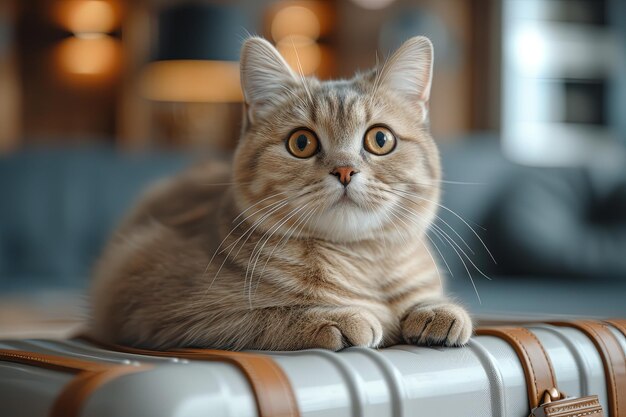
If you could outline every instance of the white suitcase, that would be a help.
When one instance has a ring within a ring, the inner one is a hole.
[[[401,345],[381,350],[350,348],[338,353],[321,350],[286,352],[250,352],[244,353],[189,349],[172,352],[156,352],[117,347],[113,350],[79,339],[64,341],[36,340],[0,340],[0,417],[63,417],[86,416],[96,417],[225,416],[351,416],[528,417],[533,402],[529,395],[537,381],[526,383],[528,378],[540,379],[545,371],[529,349],[530,362],[524,363],[523,352],[529,345],[516,345],[485,328],[463,348],[432,348]],[[578,405],[536,410],[536,416],[626,417],[626,321],[615,320],[612,324],[583,322],[588,328],[565,325],[531,324],[525,329],[510,329],[510,335],[527,334],[536,339],[549,358],[558,390],[572,397],[598,396],[598,405],[592,397],[578,401]],[[599,329],[607,332],[602,339],[590,333]],[[529,365],[537,368],[531,377],[525,367]]]

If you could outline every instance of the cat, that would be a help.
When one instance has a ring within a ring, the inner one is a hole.
[[[382,347],[400,343],[454,346],[466,344],[472,332],[472,320],[465,310],[445,297],[439,272],[425,239],[439,202],[441,171],[437,147],[429,132],[428,107],[432,76],[433,48],[427,37],[410,38],[382,66],[357,74],[350,80],[321,81],[295,73],[271,44],[260,37],[250,37],[242,45],[240,66],[244,103],[243,127],[232,165],[214,163],[197,166],[152,188],[122,223],[95,268],[91,334],[102,341],[156,349],[194,346],[221,349],[293,350],[311,348],[338,350],[349,346]]]

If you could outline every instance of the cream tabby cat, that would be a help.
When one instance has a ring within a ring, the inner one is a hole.
[[[465,310],[445,298],[437,268],[425,240],[425,232],[434,217],[439,197],[440,167],[437,148],[429,133],[427,109],[432,75],[432,46],[428,38],[418,37],[408,40],[383,66],[346,80],[324,82],[295,75],[271,44],[260,38],[249,38],[241,48],[241,77],[245,100],[244,126],[232,168],[213,165],[194,168],[152,189],[116,232],[97,268],[93,296],[93,336],[105,341],[159,349],[188,346],[234,349],[288,350],[310,348],[341,349],[348,346],[380,347],[405,342],[415,344],[460,345],[467,342],[472,331],[472,322]],[[224,181],[233,184],[226,187],[210,185]]]

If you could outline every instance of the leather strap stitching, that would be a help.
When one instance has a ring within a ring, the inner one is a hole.
[[[535,334],[526,328],[522,328],[531,338],[535,340],[541,351],[548,365],[549,369],[549,377],[552,383],[552,387],[556,388],[557,386],[556,379],[553,367],[550,359],[543,345],[536,336]],[[539,393],[540,395],[543,393]]]

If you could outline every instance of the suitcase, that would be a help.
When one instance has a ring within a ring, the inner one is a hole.
[[[591,417],[626,417],[626,320],[612,320],[604,322],[588,321],[529,324],[524,327],[482,327],[465,348],[418,347],[403,345],[382,349],[349,348],[337,353],[323,350],[284,352],[231,352],[197,349],[182,349],[165,352],[149,351],[119,346],[104,346],[82,337],[65,341],[39,340],[0,340],[0,417],[152,416],[257,416],[270,417],[355,416],[524,417],[528,416]]]

